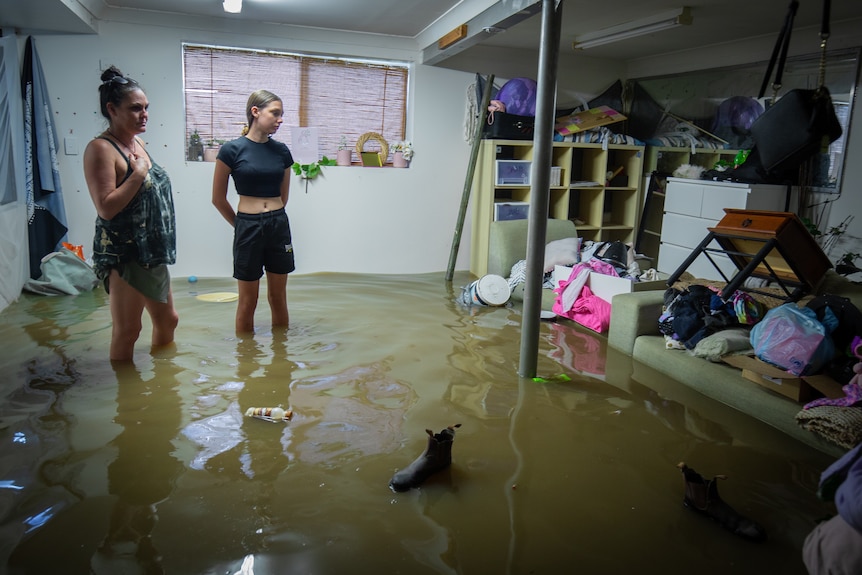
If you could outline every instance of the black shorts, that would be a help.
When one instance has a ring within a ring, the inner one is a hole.
[[[269,273],[283,274],[292,273],[295,269],[294,255],[289,220],[284,209],[256,214],[236,213],[233,251],[234,261],[234,278],[243,281],[257,281],[262,277],[264,268]]]

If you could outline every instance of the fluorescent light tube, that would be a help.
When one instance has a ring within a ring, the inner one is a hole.
[[[576,37],[572,45],[574,50],[586,49],[621,41],[674,28],[681,25],[689,25],[692,21],[689,7],[684,7],[650,17],[626,23]]]
[[[223,8],[225,12],[234,13],[240,13],[242,9],[242,0],[223,0]]]

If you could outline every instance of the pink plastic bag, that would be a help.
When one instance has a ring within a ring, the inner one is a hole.
[[[799,308],[796,303],[786,303],[768,311],[760,322],[752,328],[750,336],[751,343],[757,357],[763,361],[784,369],[794,375],[807,375],[819,372],[822,366],[834,357],[834,345],[826,333],[825,327],[818,320],[814,311],[806,307]]]

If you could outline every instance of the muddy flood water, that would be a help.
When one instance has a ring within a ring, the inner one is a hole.
[[[820,473],[835,459],[642,367],[634,380],[632,359],[606,347],[605,339],[570,323],[541,323],[538,381],[518,377],[521,308],[465,308],[457,300],[471,276],[458,273],[450,284],[441,273],[410,276],[319,274],[292,277],[289,282],[290,330],[273,334],[264,298],[258,310],[256,335],[240,339],[233,333],[235,303],[201,301],[200,294],[237,291],[233,279],[173,280],[180,319],[175,350],[149,354],[147,322],[132,366],[115,370],[107,360],[110,330],[107,297],[102,289],[76,297],[25,295],[0,314],[0,546],[4,571],[11,574],[478,574],[803,574],[801,543],[817,521],[833,512],[815,494]],[[683,507],[681,460],[708,478],[726,473],[718,489],[724,501],[765,527],[769,540],[753,544]],[[457,423],[451,467],[403,494],[389,490],[389,479],[426,449],[426,428],[436,432]],[[280,406],[294,410],[292,421],[275,423],[245,416],[247,408]]]

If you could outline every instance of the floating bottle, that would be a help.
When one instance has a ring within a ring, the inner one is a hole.
[[[277,407],[251,407],[246,410],[245,415],[273,422],[290,420],[293,414],[292,410],[286,410],[280,405]]]

